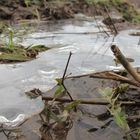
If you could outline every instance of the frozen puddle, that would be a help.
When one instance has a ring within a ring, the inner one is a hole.
[[[62,76],[67,60],[70,51],[73,53],[67,73],[74,75],[93,72],[98,71],[106,70],[110,66],[115,66],[113,59],[113,55],[110,50],[110,46],[112,42],[112,37],[107,37],[107,35],[103,33],[95,33],[99,31],[94,21],[61,21],[54,24],[49,25],[45,24],[35,27],[38,31],[33,33],[23,36],[23,40],[22,44],[26,45],[37,44],[44,44],[53,48],[49,50],[40,54],[36,60],[18,64],[5,64],[0,65],[1,80],[0,85],[0,97],[1,95],[0,104],[0,115],[3,115],[10,119],[11,118],[15,118],[19,113],[25,114],[28,116],[35,114],[35,112],[39,112],[43,107],[41,99],[31,100],[26,97],[24,92],[31,89],[35,88],[39,88],[45,91],[53,87],[56,83],[55,78]],[[139,40],[138,37],[128,35],[130,31],[123,31],[116,37],[115,42],[126,55],[135,59],[134,65],[139,65],[140,53],[140,46],[137,45]],[[98,21],[100,24],[102,22]],[[83,34],[86,32],[88,34]],[[104,26],[105,31],[106,30]]]

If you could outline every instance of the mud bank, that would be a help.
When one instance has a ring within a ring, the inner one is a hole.
[[[7,20],[14,23],[19,21],[22,20],[38,19],[39,20],[56,20],[72,18],[74,17],[74,14],[81,13],[92,16],[97,15],[102,15],[105,11],[106,13],[105,7],[107,7],[110,13],[111,11],[120,12],[126,20],[130,20],[132,21],[134,17],[133,18],[134,14],[138,15],[136,8],[135,9],[132,5],[137,3],[138,6],[140,2],[139,1],[129,2],[123,1],[123,0],[118,2],[116,1],[112,2],[106,1],[101,1],[97,2],[85,0],[69,1],[60,1],[54,0],[50,1],[40,0],[42,1],[35,0],[31,0],[27,1],[21,0],[17,1],[13,0],[1,0],[0,3],[1,4],[0,9],[0,19],[3,20]]]

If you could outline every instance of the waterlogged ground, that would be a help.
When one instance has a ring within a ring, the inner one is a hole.
[[[136,61],[132,64],[136,66],[139,65],[140,56],[140,52],[139,37],[135,36],[128,35],[136,30],[130,30],[122,31],[116,36],[114,41],[112,43],[113,37],[112,35],[108,36],[104,33],[96,33],[101,32],[97,26],[96,22],[91,18],[87,18],[84,21],[83,18],[79,18],[76,20],[59,21],[52,23],[41,23],[36,25],[32,24],[34,31],[27,33],[29,34],[24,35],[22,39],[19,43],[26,46],[34,44],[43,44],[47,46],[51,47],[51,49],[45,52],[39,54],[35,60],[17,64],[4,64],[0,65],[1,80],[0,83],[0,114],[12,119],[16,117],[18,114],[23,113],[30,116],[40,111],[43,107],[41,100],[39,99],[33,101],[29,99],[25,96],[25,91],[28,91],[34,88],[38,88],[43,91],[46,91],[50,89],[56,84],[55,79],[58,77],[62,77],[67,60],[70,50],[73,54],[68,69],[67,74],[76,75],[111,69],[115,66],[113,59],[114,58],[112,53],[110,50],[110,45],[113,43],[117,44],[122,52],[128,57],[132,58]],[[99,139],[104,138],[109,135],[106,129],[105,131],[101,130],[97,131],[97,133],[93,135],[86,131],[94,126],[90,125],[93,120],[85,116],[84,121],[77,125],[78,121],[75,123],[73,128],[68,136],[68,140],[87,139],[91,139],[96,136],[95,140],[98,140],[98,135],[103,134]],[[29,139],[41,139],[38,137],[33,138],[33,135],[27,134],[31,131],[33,134],[37,132],[34,129],[32,132],[33,127],[27,128],[28,125],[24,127],[31,130],[25,132],[29,137]],[[81,94],[77,97],[85,97],[85,95],[86,94]],[[112,140],[114,135],[106,138]],[[117,131],[115,135],[119,136],[120,132]],[[89,86],[91,84],[87,84],[89,91],[91,90]],[[103,26],[104,30],[108,31],[103,24]],[[102,24],[99,18],[98,24]],[[18,26],[19,32],[22,27]],[[97,122],[97,128],[100,122]],[[97,113],[99,111],[93,110]],[[89,94],[86,97],[89,98]],[[117,138],[119,140],[122,138]],[[90,98],[92,97],[90,94]],[[69,89],[72,90],[73,88]]]

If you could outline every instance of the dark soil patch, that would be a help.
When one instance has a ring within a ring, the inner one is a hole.
[[[47,20],[54,19],[58,20],[62,19],[73,18],[75,13],[83,13],[87,15],[97,15],[101,14],[105,12],[105,10],[104,6],[108,6],[106,7],[110,9],[109,10],[113,9],[117,9],[119,11],[124,14],[125,18],[127,16],[129,19],[134,17],[132,16],[130,12],[132,12],[132,15],[135,11],[134,8],[127,3],[126,2],[114,3],[116,4],[109,2],[99,2],[95,5],[94,3],[89,3],[89,2],[85,0],[69,1],[61,1],[53,0],[47,1],[43,0],[39,1],[32,1],[32,0],[27,3],[26,4],[24,0],[14,1],[16,0],[7,0],[3,2],[2,0],[0,3],[0,19],[3,20],[9,20],[13,22],[18,22],[16,21],[25,19],[27,20],[31,19],[35,19],[37,18],[41,20]]]
[[[86,0],[81,0],[71,1],[65,0],[67,1],[54,0],[44,1],[46,0],[36,1],[36,2],[32,0],[27,4],[24,0],[14,1],[16,0],[12,0],[6,1],[8,0],[4,1],[6,2],[0,1],[0,17],[1,21],[8,22],[8,24],[15,23],[21,23],[24,21],[29,21],[33,19],[38,19],[38,21],[45,20],[58,20],[65,19],[74,18],[74,15],[78,13],[82,13],[86,15],[91,16],[100,15],[104,17],[103,23],[104,22],[108,27],[113,22],[117,30],[122,30],[126,29],[139,27],[140,17],[140,15],[133,4],[137,3],[138,4],[140,3],[139,1],[133,2],[131,6],[131,1],[125,2],[118,2],[116,1],[115,3],[110,1],[106,2],[100,2],[96,3],[96,4],[92,2],[90,3]],[[113,15],[111,16],[112,20],[111,22],[109,18],[108,17],[106,10],[107,7],[109,14],[113,11],[122,15],[122,18],[118,19],[114,18]],[[4,25],[3,27],[3,23],[1,23],[0,28],[0,33],[2,33],[5,27]]]

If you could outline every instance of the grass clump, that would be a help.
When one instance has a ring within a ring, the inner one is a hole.
[[[31,60],[36,58],[36,56],[40,53],[38,52],[42,52],[48,50],[49,48],[44,45],[33,45],[28,47],[20,46],[22,45],[17,45],[14,40],[15,34],[15,33],[14,29],[10,26],[7,25],[7,27],[2,25],[1,23],[1,25],[3,29],[7,34],[7,39],[9,40],[4,43],[0,44],[0,63],[10,63],[23,62]]]
[[[36,46],[25,48],[21,46],[15,46],[11,48],[12,47],[8,47],[2,46],[0,48],[0,63],[10,63],[23,62],[28,61],[34,59],[35,59],[39,52],[45,51],[49,49],[49,48],[43,45],[36,45]]]

